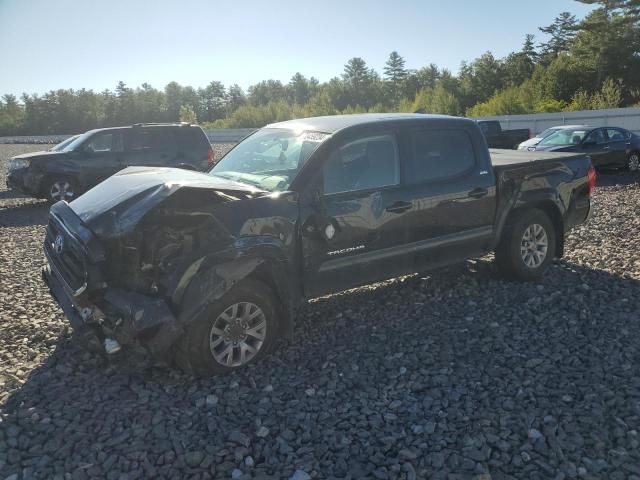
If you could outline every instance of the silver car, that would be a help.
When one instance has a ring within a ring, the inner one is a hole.
[[[582,125],[562,125],[548,128],[541,132],[537,134],[533,137],[523,142],[518,145],[518,150],[526,150],[530,147],[536,146],[540,141],[559,130],[567,129],[580,128],[584,128],[588,126]]]

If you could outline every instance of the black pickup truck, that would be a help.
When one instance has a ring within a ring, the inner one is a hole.
[[[491,120],[479,120],[477,122],[486,139],[489,148],[508,149],[517,149],[520,143],[527,140],[531,137],[530,131],[527,129],[515,129],[503,130],[499,121]]]
[[[364,114],[301,119],[269,125],[243,140],[207,173],[168,168],[132,167],[121,171],[70,203],[58,202],[51,209],[44,247],[48,263],[42,276],[84,343],[109,354],[123,349],[144,352],[149,358],[174,359],[186,370],[201,375],[222,372],[255,361],[267,352],[277,337],[292,335],[295,308],[305,299],[399,275],[447,265],[494,251],[502,273],[519,280],[538,280],[554,258],[563,256],[564,232],[588,219],[596,176],[589,157],[583,154],[489,151],[478,125],[469,119],[415,114]]]

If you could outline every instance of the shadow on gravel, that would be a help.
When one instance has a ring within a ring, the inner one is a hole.
[[[67,472],[74,478],[98,477],[115,478],[124,473],[129,478],[196,475],[229,478],[235,468],[256,476],[266,474],[289,478],[297,468],[326,477],[385,478],[446,478],[447,473],[468,475],[489,472],[496,478],[544,478],[588,464],[593,478],[612,478],[633,472],[640,462],[634,430],[640,422],[640,354],[637,340],[640,281],[563,262],[554,265],[541,284],[519,284],[496,279],[492,264],[482,259],[452,271],[412,276],[312,301],[300,311],[294,343],[281,348],[257,365],[214,379],[196,380],[169,369],[127,374],[82,351],[62,335],[53,354],[2,405],[0,479],[15,472],[27,478],[48,478]]]
[[[6,206],[0,207],[0,226],[11,227],[22,227],[38,225],[46,225],[48,221],[49,210],[50,204],[43,201],[42,202],[26,204],[15,206]]]
[[[29,198],[27,196],[13,190],[2,190],[4,191],[0,191],[0,200],[5,199],[18,199]]]

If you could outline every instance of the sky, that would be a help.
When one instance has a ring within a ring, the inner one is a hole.
[[[537,27],[551,24],[558,13],[567,10],[581,19],[591,8],[572,0],[315,0],[14,0],[0,0],[0,94],[42,93],[61,88],[114,89],[120,79],[133,88],[145,82],[162,89],[170,81],[202,88],[215,79],[227,85],[236,83],[245,89],[258,81],[272,78],[287,83],[295,72],[324,81],[340,74],[348,58],[361,57],[380,73],[390,52],[396,50],[405,58],[407,68],[418,68],[433,63],[457,73],[461,60],[472,60],[488,50],[499,58],[519,49],[526,33],[535,34],[538,41],[545,39]]]

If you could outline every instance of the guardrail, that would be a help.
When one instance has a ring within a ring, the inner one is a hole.
[[[640,134],[640,108],[621,108],[617,109],[591,110],[584,111],[534,114],[479,117],[474,119],[491,120],[498,120],[504,129],[527,128],[533,133],[538,133],[547,128],[553,126],[569,124],[581,124],[597,126],[618,126]],[[224,129],[204,130],[211,143],[236,143],[256,130],[255,128],[245,128],[241,129]],[[52,144],[59,143],[71,135],[43,135],[41,136],[22,136],[0,137],[0,143],[45,143]]]
[[[473,119],[480,120],[496,120],[500,122],[503,129],[510,129],[527,128],[533,133],[538,133],[552,126],[576,124],[595,126],[617,126],[640,134],[640,108],[619,108],[615,109],[592,110],[569,112],[548,113],[481,117]]]

